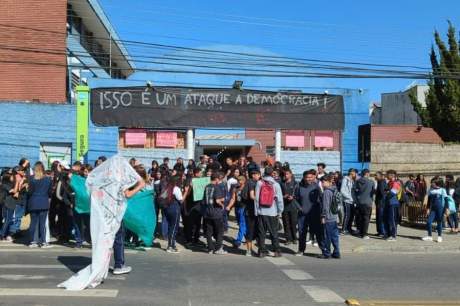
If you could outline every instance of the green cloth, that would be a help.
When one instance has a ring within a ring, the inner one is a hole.
[[[157,216],[154,207],[154,202],[153,191],[144,189],[127,200],[127,208],[123,220],[125,226],[139,237],[148,248],[153,245],[153,237],[156,225]]]
[[[82,177],[78,175],[72,175],[70,182],[70,185],[75,194],[75,208],[76,212],[80,214],[85,213],[90,213],[90,195],[87,188],[86,187],[86,178]]]
[[[204,196],[205,187],[210,184],[210,178],[208,177],[203,177],[199,178],[193,178],[192,180],[193,194],[193,201],[199,201],[203,200]]]

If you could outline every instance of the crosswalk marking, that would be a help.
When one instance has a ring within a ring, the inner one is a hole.
[[[0,296],[37,296],[60,297],[83,297],[106,298],[115,298],[118,294],[118,290],[100,289],[91,289],[79,291],[72,291],[61,289],[54,289],[32,288],[0,288]]]
[[[28,264],[0,264],[0,269],[66,269],[70,268],[71,269],[76,269],[83,268],[86,266],[82,265],[71,265],[67,266],[63,265],[48,265]]]
[[[302,287],[309,296],[314,300],[319,303],[344,303],[345,299],[344,299],[328,288],[324,287],[316,286],[302,286]]]
[[[282,272],[286,274],[290,279],[295,280],[309,280],[314,279],[314,277],[308,273],[302,270],[296,269],[282,269]]]
[[[15,281],[26,280],[36,280],[55,279],[60,279],[63,277],[59,277],[55,275],[32,275],[12,274],[0,274],[0,279],[7,280]],[[113,276],[108,276],[107,280],[126,280],[126,276],[115,275]]]
[[[266,259],[272,263],[277,266],[291,266],[295,265],[293,262],[284,257],[265,257]]]
[[[34,248],[26,248],[22,249],[18,248],[0,248],[0,252],[11,253],[37,253],[42,252],[40,253],[51,252],[55,252],[64,253],[62,252],[71,253],[85,253],[89,254],[91,253],[91,249],[78,249],[66,248],[58,247],[55,247],[46,249]],[[125,254],[138,254],[139,251],[133,250],[125,250]]]

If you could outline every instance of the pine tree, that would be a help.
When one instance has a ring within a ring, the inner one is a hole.
[[[456,37],[456,30],[450,21],[449,26],[447,37],[448,37],[448,47],[436,30],[434,35],[437,52],[433,45],[430,54],[430,59],[432,67],[432,77],[429,81],[429,90],[426,97],[426,108],[423,108],[421,104],[416,100],[415,95],[411,95],[414,108],[420,116],[424,125],[433,128],[441,137],[445,141],[460,141],[460,56],[459,43]]]

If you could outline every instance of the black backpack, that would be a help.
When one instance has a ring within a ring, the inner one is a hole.
[[[165,208],[169,206],[170,204],[171,195],[170,194],[171,191],[168,189],[167,184],[163,183],[164,184],[160,183],[159,194],[158,192],[157,200],[158,206],[161,208]]]
[[[335,190],[333,195],[332,202],[330,206],[330,212],[333,214],[338,214],[338,213],[340,209],[343,205],[343,196],[340,191],[336,190]]]

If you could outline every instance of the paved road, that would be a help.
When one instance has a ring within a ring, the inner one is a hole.
[[[363,306],[366,300],[372,304],[385,300],[384,305],[389,305],[389,301],[405,301],[412,305],[424,300],[425,305],[434,305],[437,301],[446,306],[449,301],[458,301],[460,296],[458,289],[458,255],[446,254],[403,255],[399,254],[347,254],[340,260],[321,260],[310,256],[298,257],[287,255],[279,259],[275,258],[258,259],[232,254],[220,257],[199,252],[185,251],[177,255],[170,255],[159,249],[155,249],[145,252],[128,252],[127,260],[134,270],[129,276],[112,276],[96,290],[86,290],[74,296],[62,296],[70,293],[55,287],[57,283],[69,277],[72,273],[90,262],[89,250],[77,251],[61,247],[45,250],[31,250],[24,247],[0,244],[0,305],[185,305],[342,305],[346,298],[357,298]]]

